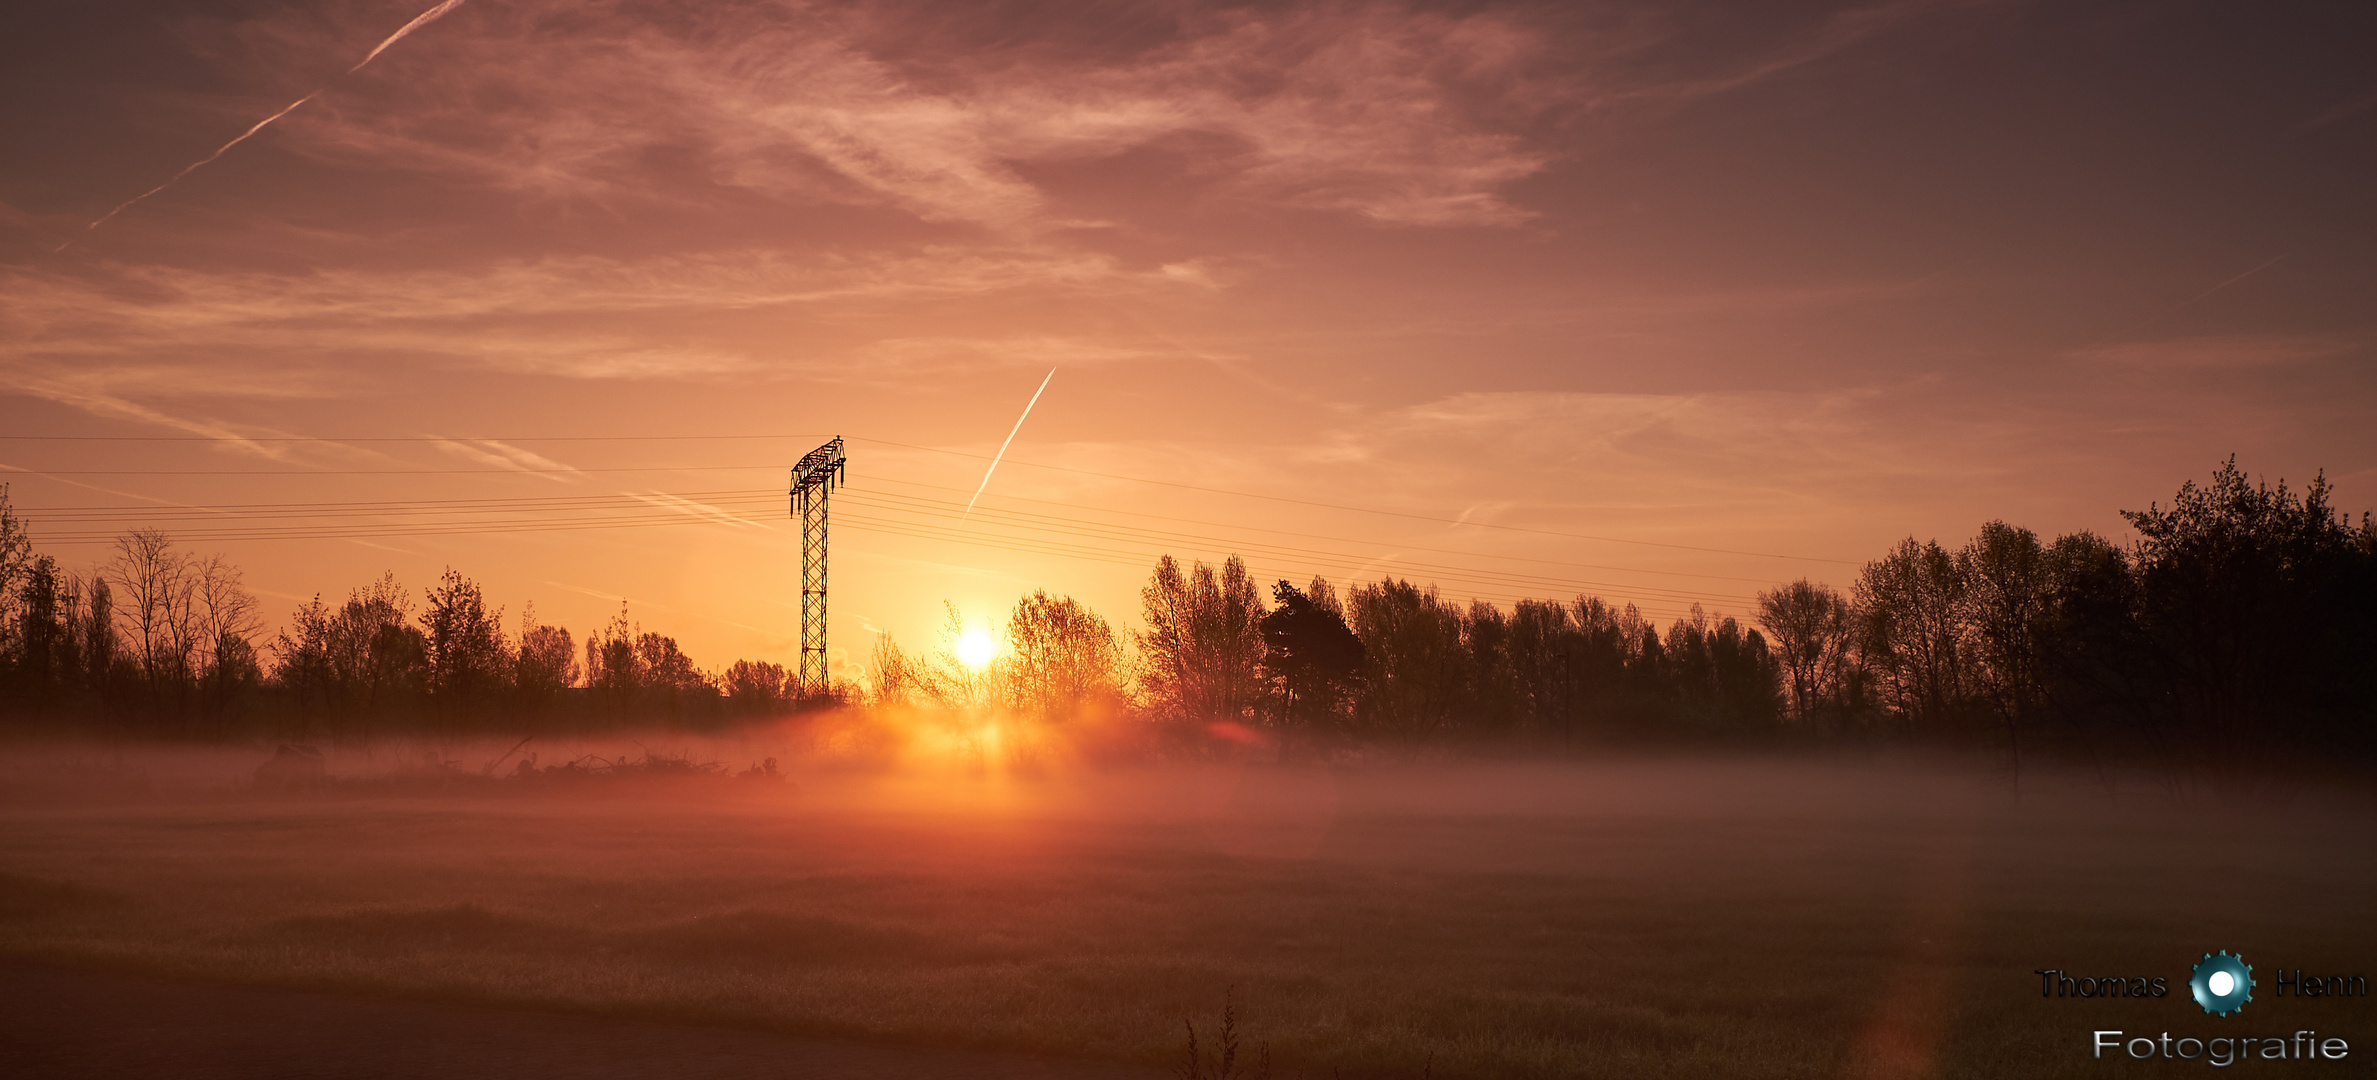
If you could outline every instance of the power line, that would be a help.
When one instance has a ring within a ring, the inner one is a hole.
[[[1541,563],[1581,568],[1658,575],[1771,584],[1770,579],[1585,563],[1511,555],[1470,552],[1417,545],[1397,544],[1400,549]],[[1165,521],[1169,521],[1348,543],[1368,543],[1372,541],[1255,526],[1222,523],[1098,507],[1081,507],[1077,504],[1060,500],[1040,499],[1007,494],[998,497],[1005,500],[1092,510],[1103,513]],[[966,489],[887,477],[877,477],[887,482],[944,491],[962,491]]]
[[[415,469],[385,470],[322,470],[300,469],[264,470],[64,470],[11,467],[14,475],[53,476],[292,476],[315,477],[399,475],[552,475],[681,472],[776,471],[784,467],[780,464],[761,465],[604,467],[541,469],[537,468]]]
[[[204,510],[230,510],[252,508],[345,507],[387,506],[391,507],[436,506],[487,503],[541,502],[631,498],[626,494],[569,496],[514,496],[467,499],[443,499],[356,501],[307,501],[264,503],[170,504],[166,508]],[[654,496],[690,498],[703,496],[782,495],[781,490],[773,488],[740,488],[699,491],[642,493]],[[98,511],[147,510],[152,507],[120,506],[70,506],[20,509],[48,512],[86,510]]]
[[[801,435],[735,435],[715,434],[691,435],[536,436],[500,438],[421,436],[389,437],[262,436],[85,436],[0,434],[0,440],[29,441],[271,443],[317,443],[340,444],[363,443],[473,443],[677,441],[767,440],[805,441],[814,437]]]
[[[991,538],[927,521],[852,515],[844,518],[853,528],[938,542],[955,542],[1034,554],[1142,566],[1160,551],[1184,544],[1231,551],[1274,562],[1285,561],[1356,577],[1371,573],[1420,576],[1457,587],[1464,584],[1505,596],[1592,590],[1596,594],[1679,608],[1697,601],[1747,604],[1741,595],[1545,576],[1470,565],[1419,562],[1396,555],[1363,554],[1223,538],[1000,508],[980,511],[1001,526],[1047,535]],[[526,500],[450,500],[473,505],[435,508],[444,512],[536,513],[548,509],[597,516],[501,517],[489,520],[270,526],[233,525],[181,535],[185,541],[206,542],[383,538],[532,533],[697,524],[764,525],[775,518],[738,515],[727,507],[773,504],[781,496],[768,490],[698,492],[713,501],[714,514],[683,511],[627,496]],[[871,498],[853,490],[850,495],[879,510],[946,520],[957,516],[957,502],[887,493]],[[105,543],[112,537],[98,533],[69,533],[44,539],[66,544]],[[1081,540],[1145,545],[1129,551]],[[602,513],[624,507],[675,512]],[[279,507],[338,506],[338,504],[250,504]],[[1444,553],[1496,559],[1505,557],[1461,552]]]
[[[1048,470],[1300,505],[1465,526],[1597,541],[1756,557],[1859,565],[1857,561],[1759,552],[1627,539],[1479,522],[1238,491],[1197,485],[1008,459],[1012,464]],[[853,437],[853,441],[861,441],[925,451],[980,458],[986,456],[884,440]]]
[[[773,489],[745,488],[613,495],[344,502],[305,502],[187,505],[156,507],[96,506],[28,507],[27,512],[66,515],[72,523],[130,517],[143,522],[212,521],[231,515],[242,519],[370,517],[394,513],[447,515],[485,513],[497,510],[640,508],[651,506],[656,498],[701,501],[720,508],[772,504],[783,496]],[[1397,550],[1535,563],[1573,568],[1765,584],[1768,579],[1598,564],[1398,543]],[[1099,513],[1340,543],[1369,544],[1363,539],[1096,507],[1081,507],[1069,502],[1004,494],[1003,500],[1090,510]],[[964,488],[879,476],[880,481],[933,490],[963,492]],[[1131,527],[1054,515],[1031,515],[1039,519],[1117,528]],[[911,497],[883,491],[878,497],[903,499]],[[1230,544],[1209,536],[1193,539]]]
[[[244,519],[376,517],[395,515],[455,515],[505,512],[570,511],[622,508],[674,507],[665,499],[676,499],[687,505],[755,504],[780,500],[783,493],[764,489],[744,489],[731,493],[656,493],[559,500],[456,500],[474,505],[441,505],[441,501],[365,503],[249,504],[259,509],[233,509],[213,506],[25,508],[28,513],[61,514],[65,520],[77,523],[108,520],[161,521],[221,521],[228,518]]]
[[[980,510],[983,515],[999,514],[1010,527],[1049,532],[1072,532],[1104,539],[1132,541],[1142,536],[1163,542],[1191,541],[1239,549],[1260,551],[1291,558],[1323,557],[1341,559],[1363,558],[1348,553],[1257,542],[1232,541],[1213,537],[1128,526],[1112,526],[1075,519],[1001,511]],[[1517,580],[1569,586],[1579,584],[1601,587],[1618,588],[1697,599],[1737,599],[1735,595],[1600,582],[1545,578],[1540,576],[1418,562],[1405,559],[1391,559],[1402,564],[1423,569],[1492,575]],[[901,506],[886,506],[861,494],[861,503],[883,509],[909,509]],[[955,505],[937,500],[911,500],[926,503],[925,512],[934,512],[932,504]],[[1028,519],[1056,522],[1052,525],[1039,525]]]
[[[1861,565],[1859,560],[1794,555],[1631,539],[1475,521],[1271,495],[1011,459],[1005,459],[1018,466],[1244,498],[1469,527],[1688,551],[1785,560]],[[180,436],[0,436],[28,440],[77,441],[407,443],[484,443],[802,439],[807,436],[722,434],[674,436],[553,436],[494,439],[421,436],[339,439],[295,436],[259,438]],[[164,476],[169,475],[310,475],[314,476],[523,474],[548,475],[761,470],[781,466],[614,467],[545,469],[518,468],[410,470],[27,470],[32,475]],[[989,461],[993,456],[880,439],[848,437],[852,441]]]

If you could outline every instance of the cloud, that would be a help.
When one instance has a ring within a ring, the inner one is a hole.
[[[1814,476],[1852,469],[1871,478],[1890,472],[1931,470],[1944,463],[1875,454],[1890,438],[1888,418],[1874,406],[1886,394],[1875,387],[1802,392],[1758,391],[1663,394],[1655,393],[1528,392],[1466,393],[1398,410],[1383,419],[1380,434],[1392,444],[1469,445],[1470,453],[1448,455],[1466,476],[1470,457],[1481,456],[1511,468],[1606,475],[1615,482],[1598,486],[1601,492],[1628,492],[1616,501],[1630,505],[1691,501],[1721,490],[1750,495],[1798,486]]]
[[[629,492],[633,498],[661,508],[672,510],[701,521],[760,531],[773,531],[772,526],[753,520],[747,514],[740,514],[709,504],[658,491],[646,494]]]
[[[804,204],[841,203],[895,208],[928,222],[960,223],[1014,234],[1078,223],[1028,168],[1102,159],[1188,137],[1204,148],[1195,166],[1215,198],[1353,214],[1375,222],[1417,226],[1509,226],[1530,216],[1500,192],[1547,163],[1512,124],[1556,97],[1544,33],[1507,14],[1435,15],[1388,3],[1183,14],[1162,42],[1133,48],[1049,45],[1046,36],[1015,32],[959,50],[923,50],[915,39],[941,22],[881,4],[822,9],[765,2],[665,9],[616,3],[529,4],[469,8],[450,16],[470,29],[441,37],[438,49],[391,55],[374,68],[375,91],[349,95],[347,109],[300,118],[308,137],[295,149],[321,157],[470,178],[502,189],[606,205],[625,200],[678,202],[741,192]],[[688,164],[709,184],[684,184]]]
[[[2371,90],[2345,100],[2318,114],[2308,118],[2288,131],[2289,137],[2298,136],[2351,118],[2377,108],[2377,90]]]
[[[255,437],[218,422],[179,415],[131,400],[124,394],[128,384],[136,386],[154,379],[154,370],[106,373],[47,373],[0,366],[0,387],[79,409],[95,416],[143,424],[203,437],[255,456],[273,460],[287,459],[286,447],[255,441]]]
[[[1647,101],[1679,106],[1738,90],[1839,54],[1927,14],[1948,8],[1982,6],[1970,0],[1888,0],[1882,3],[1844,9],[1831,13],[1813,27],[1785,37],[1757,55],[1715,74],[1656,81],[1609,94],[1609,101]]]
[[[1107,256],[1034,247],[976,248],[923,247],[854,254],[736,251],[630,258],[578,256],[493,261],[422,270],[324,269],[285,272],[95,263],[72,275],[0,267],[0,385],[102,413],[157,421],[129,396],[327,397],[355,392],[372,376],[362,364],[327,362],[387,358],[584,379],[697,379],[784,369],[784,362],[733,342],[689,340],[674,323],[713,323],[738,313],[780,311],[823,321],[900,310],[913,318],[917,304],[1023,294],[1087,297],[1209,293],[1211,287],[1170,267],[1132,269]],[[870,362],[902,368],[936,345],[894,338],[844,347],[829,366],[861,378]],[[1044,338],[987,342],[967,352],[1056,355],[1069,363],[1128,357],[1110,347]]]
[[[2342,336],[2269,334],[2191,337],[2122,343],[2077,350],[2070,355],[2083,360],[2145,370],[2183,370],[2200,371],[2267,368],[2300,364],[2350,355],[2364,350],[2366,345]]]
[[[584,476],[577,469],[528,450],[495,440],[453,440],[437,438],[432,445],[470,460],[500,468],[539,475],[556,482],[566,483]]]

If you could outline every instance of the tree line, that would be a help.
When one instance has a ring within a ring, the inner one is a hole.
[[[1338,589],[1324,578],[1261,589],[1238,558],[1186,567],[1163,556],[1141,593],[1142,628],[1123,638],[1074,601],[1037,594],[1019,605],[1007,631],[1018,647],[1006,667],[968,675],[949,652],[910,658],[886,638],[876,648],[874,699],[1037,708],[1050,715],[1106,710],[1191,730],[1219,723],[1272,732],[1285,744],[1339,740],[1512,740],[1557,745],[1666,739],[1817,742],[1903,740],[1997,747],[2017,768],[2028,758],[2153,764],[2175,778],[2260,771],[2283,762],[2365,762],[2377,748],[2377,525],[2338,513],[2323,475],[2300,492],[2249,480],[2230,459],[2206,484],[2184,483],[2170,504],[2123,512],[2139,538],[2125,546],[2086,531],[2049,539],[1997,520],[1957,547],[1909,537],[1863,567],[1845,591],[1802,579],[1759,592],[1749,624],[1694,609],[1660,629],[1634,606],[1591,596],[1463,605],[1397,578]]]
[[[1782,664],[1786,715],[1810,734],[1911,734],[1991,741],[2014,757],[2041,751],[2093,760],[2150,758],[2174,776],[2257,771],[2281,761],[2365,762],[2377,748],[2377,527],[2365,511],[2357,525],[2331,505],[2333,490],[2321,475],[2300,492],[2249,480],[2230,459],[2206,485],[2184,484],[2169,505],[2122,513],[2139,537],[2126,547],[2085,531],[2045,541],[2029,530],[1994,521],[1955,550],[1909,538],[1863,568],[1847,594],[1802,581],[1760,595],[1760,615]]]
[[[332,604],[318,596],[291,613],[285,628],[266,639],[260,605],[244,585],[241,569],[221,556],[182,552],[162,531],[138,528],[117,539],[111,558],[88,574],[73,574],[31,547],[29,530],[0,485],[0,717],[51,731],[198,739],[268,734],[302,739],[607,727],[656,722],[699,725],[784,713],[805,702],[798,681],[777,663],[741,660],[720,671],[703,671],[668,637],[631,622],[626,609],[580,642],[567,628],[540,623],[529,606],[512,632],[476,582],[450,569],[418,597],[389,574]]]
[[[1461,604],[1406,580],[1258,584],[1235,556],[1214,564],[1160,558],[1141,594],[1141,627],[1124,634],[1074,599],[1035,591],[1011,611],[996,662],[969,666],[954,651],[962,628],[953,608],[938,651],[912,655],[880,636],[864,688],[804,688],[778,664],[744,660],[714,672],[697,667],[670,638],[617,617],[582,640],[525,610],[512,631],[475,582],[451,570],[417,596],[388,575],[332,605],[316,597],[270,640],[236,565],[186,554],[153,529],[126,533],[104,567],[79,577],[36,553],[0,487],[0,711],[130,733],[214,738],[259,730],[360,738],[400,731],[482,731],[653,722],[712,724],[865,697],[876,706],[1012,710],[1059,724],[1132,721],[1194,741],[1214,732],[1268,732],[1287,748],[1350,740],[1501,740],[1548,746],[1662,739],[1754,741],[1924,740],[1993,745],[2013,758],[2152,759],[2180,774],[2316,757],[2360,761],[2377,742],[2377,527],[2336,512],[2324,476],[2300,492],[2249,480],[2230,460],[2204,485],[2184,484],[2170,504],[2124,514],[2139,537],[2125,546],[2085,531],[2049,539],[1998,521],[1957,547],[1908,538],[1865,566],[1845,590],[1801,579],[1761,592],[1746,620],[1693,610],[1661,628],[1632,605],[1592,597]]]

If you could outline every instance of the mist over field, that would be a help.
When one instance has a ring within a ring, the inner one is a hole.
[[[2365,917],[2377,813],[2366,792],[2305,789],[2283,802],[2174,798],[2146,777],[2035,774],[2017,799],[2002,772],[1962,758],[1671,755],[1549,762],[1390,757],[1284,766],[1258,757],[1170,765],[1092,766],[1055,754],[864,752],[815,724],[692,740],[684,735],[546,744],[525,776],[495,741],[332,748],[325,782],[306,791],[258,789],[259,748],[75,744],[11,747],[0,775],[0,953],[24,959],[382,995],[515,1005],[927,1046],[997,1047],[1152,1071],[1180,1063],[1187,1020],[1211,1043],[1227,996],[1246,1058],[1267,1047],[1276,1076],[2095,1076],[2087,1032],[2113,1026],[2214,1036],[2238,1027],[2172,1001],[2042,999],[2036,969],[2182,975],[2199,953],[2220,948],[2362,972],[2377,955]],[[2342,1029],[2363,1003],[2265,1000],[2246,1026]],[[718,762],[717,771],[563,778],[541,770],[559,761]],[[780,778],[737,777],[772,757]]]

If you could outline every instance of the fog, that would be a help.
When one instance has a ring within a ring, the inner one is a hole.
[[[947,752],[913,732],[896,746],[833,721],[734,732],[325,746],[321,782],[272,788],[255,780],[278,747],[76,743],[12,746],[0,771],[8,827],[0,851],[8,954],[285,985],[680,1019],[916,1045],[986,1045],[1150,1068],[1180,1057],[1184,1019],[1211,1033],[1228,994],[1250,1047],[1271,1046],[1281,1075],[1987,1075],[2008,1059],[2033,1076],[2083,1072],[2087,1030],[2212,1023],[2182,1000],[2042,1000],[2036,969],[2182,977],[2200,953],[2226,948],[2289,967],[2366,971],[2377,954],[2365,918],[2377,821],[2366,792],[2304,788],[2280,798],[2173,792],[2140,778],[2031,771],[2021,779],[1955,757],[1644,755],[1550,762],[1382,754],[1282,765],[1256,746],[1234,759],[1128,765],[1042,744],[1025,753]],[[2255,1020],[2343,1031],[2359,1014],[2334,1003],[2265,999]]]

